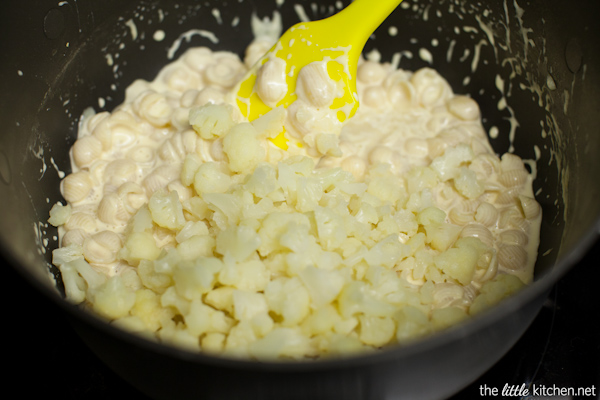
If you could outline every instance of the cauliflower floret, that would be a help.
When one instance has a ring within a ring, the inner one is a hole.
[[[86,290],[87,286],[85,281],[79,274],[73,264],[69,263],[59,264],[59,269],[61,273],[63,283],[65,290],[66,299],[71,303],[78,304],[86,300]]]
[[[251,122],[257,133],[257,136],[261,138],[273,138],[282,132],[285,119],[287,114],[285,109],[281,106],[272,109],[263,115]]]
[[[255,128],[249,123],[242,123],[233,127],[223,139],[223,151],[227,154],[231,170],[235,172],[249,172],[254,170],[259,163],[265,160],[266,152],[257,136]]]
[[[434,259],[434,263],[438,269],[459,282],[464,285],[468,285],[471,281],[473,277],[479,256],[477,249],[470,246],[465,246],[458,248],[450,248],[438,255]]]
[[[248,358],[250,355],[248,351],[248,345],[258,340],[250,321],[245,320],[240,322],[230,330],[225,342],[224,351],[223,351],[225,355],[242,358]]]
[[[470,306],[469,313],[473,315],[483,311],[494,305],[503,299],[514,293],[520,289],[525,285],[518,277],[508,274],[498,274],[495,278],[483,284],[478,295]]]
[[[70,244],[70,246],[60,247],[52,251],[52,263],[56,266],[60,266],[62,265],[83,257],[83,247],[79,245],[75,244]]]
[[[448,223],[431,223],[425,226],[426,235],[432,249],[444,251],[450,247],[458,238],[462,229],[460,226]]]
[[[467,313],[464,309],[457,307],[448,307],[446,308],[440,308],[432,310],[431,317],[431,323],[434,329],[439,330],[447,328],[456,324],[468,317]]]
[[[470,199],[474,199],[480,196],[484,193],[484,189],[483,185],[479,181],[475,172],[465,167],[461,167],[458,174],[454,179],[454,184],[458,192],[465,197]]]
[[[194,182],[196,173],[200,167],[203,163],[202,159],[195,153],[186,154],[182,167],[180,178],[181,182],[186,186],[191,186]]]
[[[363,343],[377,347],[380,347],[390,342],[394,336],[396,327],[394,321],[389,317],[375,317],[364,315],[359,316],[360,326],[360,333],[359,338]]]
[[[210,291],[214,286],[217,281],[217,277],[223,266],[222,261],[213,257],[208,258],[198,258],[193,261],[183,262],[179,263],[174,270],[173,280],[178,293],[185,298],[189,300],[199,299],[204,294]]]
[[[138,265],[141,260],[155,260],[160,256],[161,250],[157,245],[154,236],[148,232],[132,232],[126,238],[124,246],[119,253],[120,257],[132,265]]]
[[[314,353],[309,338],[303,335],[298,328],[277,327],[271,331],[262,338],[254,342],[249,345],[249,351],[252,356],[258,359],[271,359],[283,357],[286,358],[298,359]]]
[[[245,184],[245,188],[257,197],[264,198],[276,191],[279,187],[275,168],[268,164],[260,164],[255,169],[252,174],[249,175]]]
[[[270,309],[271,310],[282,317],[281,324],[285,326],[294,326],[300,323],[310,313],[310,298],[309,293],[300,280],[296,277],[290,278],[281,277],[269,282],[264,290],[264,294]]]
[[[473,151],[471,147],[465,144],[460,144],[455,147],[447,148],[444,154],[434,159],[431,164],[431,168],[436,171],[440,179],[444,181],[455,178],[460,170],[459,168],[461,164],[471,161],[474,157]]]
[[[209,235],[195,235],[177,245],[177,249],[182,259],[187,260],[194,260],[203,257],[209,257],[213,256],[214,251],[216,244],[215,238]]]
[[[142,283],[145,287],[153,290],[160,293],[164,292],[172,283],[172,278],[169,274],[158,272],[155,267],[156,264],[149,260],[140,260],[137,269],[137,273]]]
[[[395,313],[394,312],[393,318],[396,322],[396,335],[397,341],[401,343],[424,336],[432,332],[431,324],[427,315],[423,311],[416,307],[409,305],[405,305]]]
[[[191,334],[197,337],[206,333],[228,333],[234,324],[233,319],[229,317],[223,312],[212,308],[202,303],[201,299],[194,299],[191,303],[189,313],[183,316],[188,330]]]
[[[159,226],[173,230],[180,230],[185,224],[185,218],[183,214],[183,209],[178,195],[176,191],[167,192],[166,190],[159,190],[152,195],[149,201],[148,206],[154,222]]]
[[[316,222],[318,235],[321,246],[326,250],[334,250],[341,246],[347,235],[343,218],[332,210],[328,208],[317,206],[314,210],[314,217]]]
[[[237,262],[241,262],[245,260],[258,249],[261,243],[260,237],[255,230],[247,226],[241,225],[243,226],[231,226],[217,235],[216,242],[216,251],[226,257],[229,257]]]
[[[253,259],[241,262],[236,262],[226,259],[223,267],[218,276],[218,280],[221,284],[234,287],[239,289],[253,291],[259,291],[264,289],[270,280],[270,274],[265,265],[261,260]]]
[[[189,122],[201,138],[206,139],[211,139],[225,135],[235,124],[232,116],[233,112],[232,106],[227,104],[215,104],[210,103],[198,108],[191,108],[189,115]]]
[[[175,238],[178,243],[181,243],[194,236],[204,236],[211,235],[206,224],[204,221],[187,221],[182,229],[178,231]]]
[[[336,299],[346,282],[346,279],[343,274],[336,270],[330,271],[308,266],[298,274],[311,297],[314,307],[320,307],[330,303]]]
[[[341,317],[333,304],[328,304],[324,306],[313,310],[309,316],[305,319],[303,321],[301,325],[302,331],[306,336],[321,335],[333,330],[335,324],[341,321]]]
[[[369,250],[365,257],[365,259],[369,265],[382,265],[388,268],[391,268],[398,262],[409,255],[411,250],[409,246],[400,242],[397,234],[393,234],[378,242]]]
[[[201,196],[207,193],[225,193],[229,188],[232,183],[231,177],[228,173],[226,166],[222,163],[216,162],[207,162],[200,165],[194,177],[193,185],[197,194]]]
[[[103,284],[94,290],[92,303],[95,311],[107,318],[112,319],[120,318],[126,316],[135,304],[136,298],[135,292],[130,288],[126,287],[119,275],[115,275],[110,278]]]
[[[360,281],[354,281],[345,285],[340,294],[337,300],[340,314],[343,318],[348,318],[356,314],[364,313],[366,315],[382,317],[390,316],[396,311],[396,307],[384,301],[377,300],[369,288],[367,283]]]
[[[296,213],[274,212],[268,215],[263,221],[258,233],[261,239],[261,243],[258,249],[260,255],[264,257],[273,252],[284,249],[284,248],[280,243],[280,237],[295,226],[303,226],[308,230],[310,227],[310,221],[306,215]]]
[[[153,291],[145,288],[135,291],[135,302],[130,311],[130,314],[142,321],[145,327],[152,332],[155,332],[164,325],[165,321],[169,321],[174,317],[174,313],[170,309],[162,307],[160,303],[160,296]]]
[[[226,286],[220,286],[208,292],[204,298],[205,303],[219,310],[225,311],[230,314],[233,314],[233,293],[236,289],[232,287]]]
[[[63,205],[59,203],[55,203],[49,213],[50,217],[47,222],[56,227],[65,224],[69,219],[72,213],[72,208],[70,204]]]

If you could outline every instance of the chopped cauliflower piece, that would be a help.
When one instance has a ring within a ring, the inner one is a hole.
[[[257,137],[257,133],[254,127],[248,123],[243,123],[234,126],[223,139],[223,150],[227,155],[229,161],[229,165],[232,171],[237,172],[252,172],[260,162],[264,161],[266,154],[265,150],[262,146],[260,141]]]
[[[212,104],[210,103],[198,108],[192,108],[189,113],[189,122],[202,139],[211,139],[225,135],[235,124],[232,116],[233,112],[232,106],[225,104]]]

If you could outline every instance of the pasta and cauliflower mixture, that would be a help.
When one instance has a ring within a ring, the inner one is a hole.
[[[60,269],[68,300],[84,305],[124,329],[195,351],[258,359],[299,359],[348,354],[412,340],[450,326],[493,305],[531,281],[539,236],[540,207],[531,194],[532,177],[519,157],[509,154],[497,158],[486,139],[476,102],[465,96],[455,95],[446,81],[434,70],[403,71],[375,59],[361,60],[358,72],[359,110],[337,134],[325,118],[331,85],[327,76],[311,73],[303,84],[304,95],[292,111],[277,107],[252,122],[244,121],[229,94],[251,65],[268,49],[271,43],[257,40],[248,48],[244,63],[232,53],[195,47],[164,68],[153,82],[138,80],[127,89],[125,102],[114,110],[84,117],[71,152],[73,172],[62,181],[61,190],[68,204],[55,204],[48,221],[59,228],[60,247],[53,252],[53,263]],[[286,151],[270,142],[285,128],[290,145]],[[274,96],[270,87],[262,96]]]

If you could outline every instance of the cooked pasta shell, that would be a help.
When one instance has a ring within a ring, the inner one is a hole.
[[[117,193],[109,193],[104,196],[100,202],[98,207],[97,214],[99,220],[107,224],[119,226],[125,224],[130,217],[130,215],[125,208],[122,200]]]
[[[480,112],[479,107],[476,101],[471,98],[467,96],[463,96],[457,95],[450,99],[447,103],[447,107],[450,113],[451,113],[458,118],[465,121],[473,121],[478,120],[480,116]]]
[[[514,207],[506,207],[501,210],[500,215],[498,221],[498,227],[502,229],[507,229],[513,226],[511,220],[516,217],[520,216],[520,212]]]
[[[88,262],[93,263],[104,264],[111,263],[117,260],[118,253],[122,246],[122,243],[119,235],[111,231],[105,230],[85,239],[83,246],[83,253],[84,257]]]
[[[377,85],[368,87],[362,91],[361,104],[365,104],[367,106],[374,108],[379,108],[385,105],[385,100],[387,96],[386,90],[382,86]]]
[[[509,226],[519,229],[525,232],[529,232],[530,223],[527,219],[523,218],[520,214],[518,214],[509,219]]]
[[[492,247],[494,239],[492,234],[490,230],[481,224],[476,223],[472,223],[465,226],[461,232],[460,237],[474,237],[480,239],[482,243],[486,245]]]
[[[258,70],[255,87],[258,95],[265,104],[274,106],[285,97],[288,88],[286,80],[286,65],[285,61],[279,58],[273,58],[262,65]],[[298,78],[298,82],[302,83],[301,79],[306,79],[306,77],[299,74]]]
[[[210,86],[201,90],[196,97],[194,101],[194,105],[198,106],[202,106],[210,103],[215,104],[219,104],[224,102],[225,92],[217,87]]]
[[[104,182],[117,187],[126,182],[135,181],[140,173],[135,162],[129,159],[119,159],[109,163],[104,170]]]
[[[133,214],[143,205],[148,202],[148,197],[146,196],[146,192],[144,188],[138,184],[134,182],[125,182],[117,189],[117,193],[121,200],[125,209],[129,214]]]
[[[73,145],[72,150],[73,159],[76,165],[81,168],[89,166],[93,162],[101,156],[103,149],[102,143],[96,138],[93,136],[89,135],[77,139]]]
[[[445,151],[449,144],[442,139],[438,137],[434,137],[426,139],[428,146],[428,154],[430,159],[433,159],[442,155]]]
[[[189,120],[189,108],[175,107],[171,115],[170,125],[178,131],[180,131],[184,129],[190,127]]]
[[[528,235],[522,231],[517,229],[509,229],[500,233],[499,237],[502,243],[507,244],[525,246],[528,244],[529,240]]]
[[[88,172],[86,171],[79,171],[68,175],[61,181],[61,191],[64,198],[71,203],[76,203],[88,197],[93,188],[93,184]]]
[[[433,308],[443,308],[455,305],[459,305],[456,303],[461,303],[465,294],[463,287],[454,283],[448,282],[441,283],[437,283],[434,287],[433,292]]]
[[[203,71],[206,67],[214,62],[213,54],[212,50],[207,47],[202,46],[200,47],[194,47],[187,50],[181,58],[184,63],[190,68],[198,72]]]
[[[474,217],[476,221],[489,228],[495,225],[498,219],[499,213],[495,206],[487,202],[482,202],[477,208]]]
[[[167,189],[169,192],[176,191],[178,195],[180,202],[184,202],[190,199],[194,195],[194,191],[190,187],[186,187],[180,180],[174,180],[167,185]]]
[[[479,179],[483,179],[487,180],[495,173],[500,170],[500,160],[496,156],[492,154],[487,153],[478,155],[470,162],[469,169],[473,170],[477,174]]]
[[[116,146],[123,147],[133,143],[135,139],[140,132],[140,127],[134,116],[127,111],[121,110],[117,110],[112,113],[110,117],[103,120],[96,126],[92,133],[102,144],[104,150],[109,150]]]
[[[405,151],[412,156],[419,157],[426,157],[429,153],[429,148],[428,144],[426,140],[422,138],[410,138],[404,142],[404,147],[403,145]]]
[[[97,229],[97,224],[94,216],[87,213],[81,212],[74,212],[66,223],[65,228],[69,231],[76,230],[80,230],[88,233],[93,232]]]
[[[417,94],[418,102],[425,107],[430,108],[437,106],[444,105],[446,101],[450,98],[452,91],[448,84],[434,69],[428,68],[421,68],[414,73],[411,78],[411,82],[415,88]]]
[[[474,221],[474,213],[471,211],[467,211],[460,205],[455,207],[454,207],[449,211],[448,216],[451,222],[458,225],[466,225]]]
[[[112,131],[110,125],[110,118],[105,118],[98,123],[94,128],[92,132],[93,136],[98,139],[101,143],[104,150],[110,150],[112,147]]]
[[[382,64],[377,62],[367,61],[363,61],[359,66],[357,72],[357,77],[360,82],[371,85],[382,81],[386,77],[386,72]]]
[[[165,161],[172,162],[178,162],[182,161],[186,154],[186,152],[183,143],[182,137],[180,133],[175,133],[172,137],[168,139],[162,144],[158,150],[158,154],[161,159]]]
[[[162,165],[156,168],[143,180],[142,185],[146,190],[147,195],[149,197],[156,191],[167,186],[167,184],[174,180],[179,178],[180,170],[177,166],[170,164]]]
[[[445,107],[441,106],[436,106],[432,111],[429,119],[426,124],[427,129],[432,132],[441,132],[447,129],[452,129],[452,124],[456,122],[455,117],[450,114]]]
[[[327,64],[322,62],[314,62],[307,65],[300,70],[298,74],[298,84],[297,93],[299,97],[303,94],[307,102],[314,107],[321,108],[330,106],[336,94],[336,84],[329,76],[327,69]]]
[[[166,97],[162,94],[149,90],[140,94],[133,103],[133,108],[138,115],[143,119],[147,121],[154,126],[160,128],[168,126],[171,120],[172,108]]]
[[[138,146],[134,147],[127,152],[127,157],[135,162],[135,163],[145,165],[154,163],[156,157],[154,148],[150,146],[141,145],[143,146]]]
[[[60,244],[61,247],[66,247],[72,244],[82,246],[85,240],[89,236],[81,229],[73,229],[65,232],[61,239]]]
[[[356,156],[350,156],[343,160],[341,167],[346,171],[352,173],[355,178],[358,179],[362,178],[366,170],[366,164],[364,160],[360,157]]]
[[[527,253],[524,247],[516,245],[504,245],[499,248],[498,254],[498,262],[500,266],[509,270],[514,271],[519,270],[525,267],[527,263]]]
[[[396,155],[394,150],[388,146],[380,145],[373,148],[369,153],[368,157],[370,165],[376,165],[382,163],[388,164],[392,164],[394,159]]]
[[[141,133],[142,129],[135,117],[129,112],[121,110],[114,111],[110,119],[111,139],[111,147],[115,146],[120,147],[125,147],[133,143],[138,135]]]
[[[217,59],[216,62],[210,65],[204,70],[204,74],[203,76],[206,82],[225,88],[231,88],[239,81],[244,72],[244,68],[243,65],[237,56],[222,53]]]
[[[199,90],[195,89],[189,89],[184,92],[180,98],[180,101],[179,105],[184,108],[190,109],[194,104],[195,106],[195,100],[199,93]]]
[[[96,114],[87,119],[86,123],[85,124],[86,127],[88,132],[93,132],[96,127],[104,120],[110,117],[110,112],[106,111],[104,111]]]
[[[210,158],[208,159],[203,160],[205,161],[225,161],[226,159],[226,155],[223,148],[223,143],[222,138],[220,138],[215,140],[210,143]],[[208,143],[204,144],[208,146]]]
[[[498,177],[498,181],[506,188],[520,187],[524,185],[528,180],[529,174],[525,169],[513,169],[501,173]]]
[[[500,165],[502,170],[505,171],[524,169],[524,165],[522,159],[518,156],[514,154],[510,153],[506,153],[502,155]]]
[[[158,79],[162,79],[171,90],[182,93],[188,89],[199,87],[202,83],[202,78],[196,71],[192,70],[184,63],[175,63],[161,71],[161,75]]]
[[[540,215],[541,211],[541,207],[539,203],[533,198],[524,195],[520,195],[519,198],[521,209],[525,218],[529,220],[534,219]]]
[[[497,195],[494,201],[494,203],[500,206],[508,206],[515,207],[517,204],[517,200],[518,192],[517,192],[513,190],[504,190]]]
[[[498,267],[497,253],[495,249],[491,249],[483,254],[478,261],[478,269],[476,269],[475,276],[473,280],[482,283],[489,280],[494,278],[497,275]]]

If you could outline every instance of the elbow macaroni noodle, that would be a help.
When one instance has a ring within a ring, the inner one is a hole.
[[[71,153],[73,172],[62,180],[61,189],[67,205],[55,204],[48,220],[59,229],[61,244],[52,257],[62,274],[68,300],[90,308],[114,324],[153,339],[191,349],[230,356],[263,359],[298,359],[347,354],[403,343],[446,328],[493,305],[532,280],[542,212],[531,191],[532,178],[520,158],[512,154],[496,157],[481,125],[478,104],[467,96],[455,95],[447,82],[433,69],[426,68],[413,72],[395,69],[390,64],[361,59],[357,76],[361,108],[343,127],[329,109],[337,89],[324,64],[313,63],[300,72],[296,100],[287,110],[278,107],[251,123],[243,120],[228,94],[249,67],[270,45],[262,38],[248,47],[245,64],[235,54],[196,47],[165,67],[153,82],[136,81],[127,89],[125,102],[112,112],[102,112],[84,119]],[[286,90],[284,65],[276,60],[267,62],[258,73],[258,93],[266,103],[275,106]],[[294,144],[285,152],[268,141],[285,127]]]

